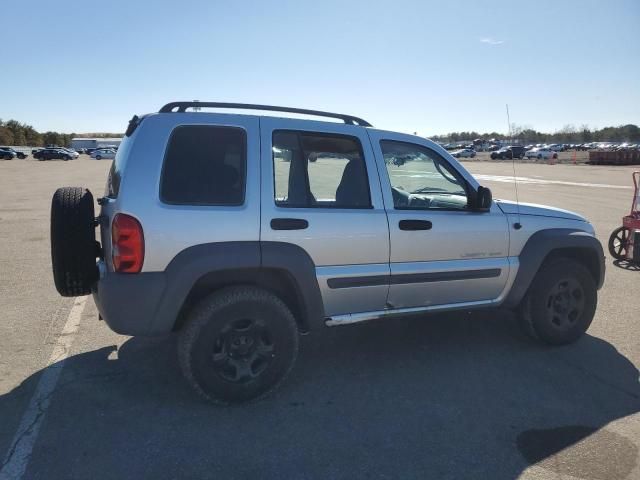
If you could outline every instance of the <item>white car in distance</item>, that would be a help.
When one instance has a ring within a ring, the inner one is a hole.
[[[108,148],[104,148],[102,149],[97,149],[91,153],[91,158],[98,159],[96,160],[107,159],[114,159],[117,152],[113,149]]]
[[[463,148],[452,152],[451,155],[455,157],[456,158],[472,158],[476,156],[476,154],[475,150],[467,148]]]
[[[527,159],[535,158],[538,159],[557,159],[558,156],[557,153],[549,148],[543,147],[538,148],[534,148],[524,153]]]

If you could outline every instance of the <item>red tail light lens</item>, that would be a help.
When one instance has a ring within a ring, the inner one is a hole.
[[[136,219],[126,214],[117,214],[114,218],[112,224],[112,257],[113,267],[116,272],[125,273],[140,273],[144,260],[144,236],[142,227]]]

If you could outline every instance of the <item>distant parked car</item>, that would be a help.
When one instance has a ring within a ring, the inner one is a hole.
[[[101,148],[94,150],[91,154],[91,158],[98,159],[96,160],[107,159],[114,159],[116,154],[115,150],[110,148],[106,149]]]
[[[509,159],[518,158],[520,159],[524,157],[525,153],[525,147],[521,146],[508,146],[510,147],[505,147],[491,153],[490,157],[495,160],[496,159]]]
[[[41,161],[45,160],[60,159],[65,160],[70,160],[76,158],[72,153],[64,149],[60,148],[45,148],[33,154],[34,158],[35,158]]]
[[[8,160],[12,160],[16,157],[16,153],[10,149],[6,149],[2,147],[0,147],[0,159]]]
[[[0,149],[0,151],[9,151],[14,153],[17,158],[21,159],[25,159],[27,156],[26,154],[20,151],[16,151],[16,150],[10,147],[5,146],[1,146]]]
[[[80,154],[75,150],[71,148],[64,148],[62,149],[70,153],[74,159],[79,157]]]
[[[550,149],[545,147],[539,147],[532,149],[525,152],[525,156],[529,159],[533,158],[540,159],[552,159],[550,158],[556,159],[558,158],[557,153]]]
[[[476,156],[476,154],[475,150],[468,148],[464,148],[452,152],[451,155],[457,158],[472,158]]]
[[[555,152],[561,152],[565,150],[565,146],[562,144],[551,144],[547,146],[547,148]]]

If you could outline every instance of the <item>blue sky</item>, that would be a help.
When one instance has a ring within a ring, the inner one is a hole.
[[[122,131],[133,114],[155,111],[168,101],[192,99],[272,104],[337,111],[360,116],[381,128],[431,135],[463,130],[506,131],[505,104],[510,104],[511,122],[550,132],[569,124],[597,127],[640,122],[640,0],[584,1],[402,1],[291,1],[135,0],[91,1],[3,0],[0,12],[11,31],[3,36],[4,61],[17,69],[0,77],[0,118],[26,122],[38,129],[71,132]]]

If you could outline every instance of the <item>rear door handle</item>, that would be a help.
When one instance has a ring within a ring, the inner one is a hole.
[[[271,220],[270,225],[273,230],[302,230],[308,228],[308,221],[304,219],[288,218],[275,218]]]
[[[430,230],[432,227],[432,222],[425,220],[416,220],[408,219],[406,220],[399,220],[399,226],[400,230],[408,231],[423,230]]]

